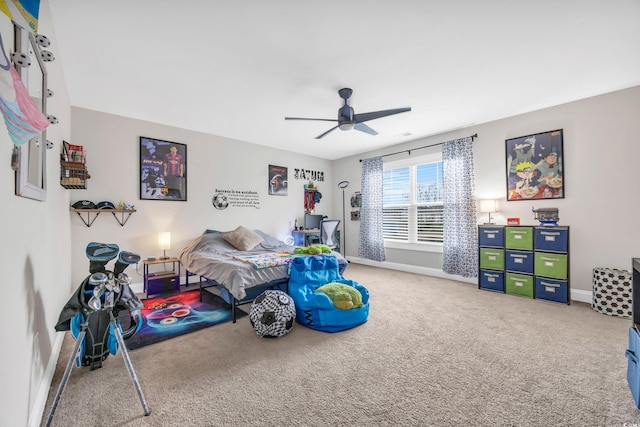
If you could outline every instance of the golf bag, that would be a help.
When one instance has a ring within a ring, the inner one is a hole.
[[[114,328],[118,327],[124,340],[132,336],[142,327],[141,310],[144,306],[138,297],[130,288],[131,279],[124,271],[129,265],[139,262],[140,256],[130,252],[120,251],[118,245],[92,242],[87,245],[86,254],[90,261],[90,275],[86,277],[67,302],[60,314],[58,322],[55,327],[56,331],[71,330],[74,338],[83,337],[75,360],[76,366],[89,366],[91,370],[102,367],[102,363],[110,353],[116,355],[118,348],[118,342]],[[117,319],[123,309],[130,313],[130,326],[123,331],[119,320],[112,322],[112,317]],[[117,257],[113,271],[106,270],[106,264]]]

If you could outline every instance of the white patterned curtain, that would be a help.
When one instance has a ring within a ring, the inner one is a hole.
[[[361,188],[362,200],[360,226],[358,255],[363,258],[381,262],[385,260],[383,229],[383,162],[381,157],[362,159],[362,177]]]
[[[458,275],[465,277],[478,277],[478,242],[476,211],[474,169],[471,136],[446,142],[442,145],[444,199],[443,272]]]

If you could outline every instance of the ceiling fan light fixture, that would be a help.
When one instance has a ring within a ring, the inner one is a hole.
[[[352,89],[348,88],[343,88],[339,90],[340,97],[344,100],[344,104],[338,111],[338,115],[337,119],[306,118],[294,117],[285,117],[285,120],[303,120],[326,121],[337,122],[337,125],[314,138],[319,140],[337,128],[344,131],[348,131],[354,129],[372,135],[377,135],[378,133],[364,123],[368,121],[400,113],[411,111],[411,107],[400,108],[356,114],[354,113],[354,109],[348,105],[348,100],[352,94]]]

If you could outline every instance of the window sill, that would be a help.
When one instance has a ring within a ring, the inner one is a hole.
[[[415,251],[426,252],[443,253],[443,245],[439,243],[412,243],[398,242],[386,240],[385,239],[384,246],[387,249],[398,249]]]

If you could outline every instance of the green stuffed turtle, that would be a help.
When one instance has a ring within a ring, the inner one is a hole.
[[[315,255],[323,253],[327,254],[331,254],[333,252],[329,246],[322,244],[316,244],[311,246],[303,247],[297,247],[294,249],[294,253],[299,254],[306,254]]]
[[[320,292],[326,294],[332,301],[337,308],[344,310],[350,310],[350,309],[363,307],[362,294],[354,287],[338,282],[332,282],[317,288],[315,292]]]

